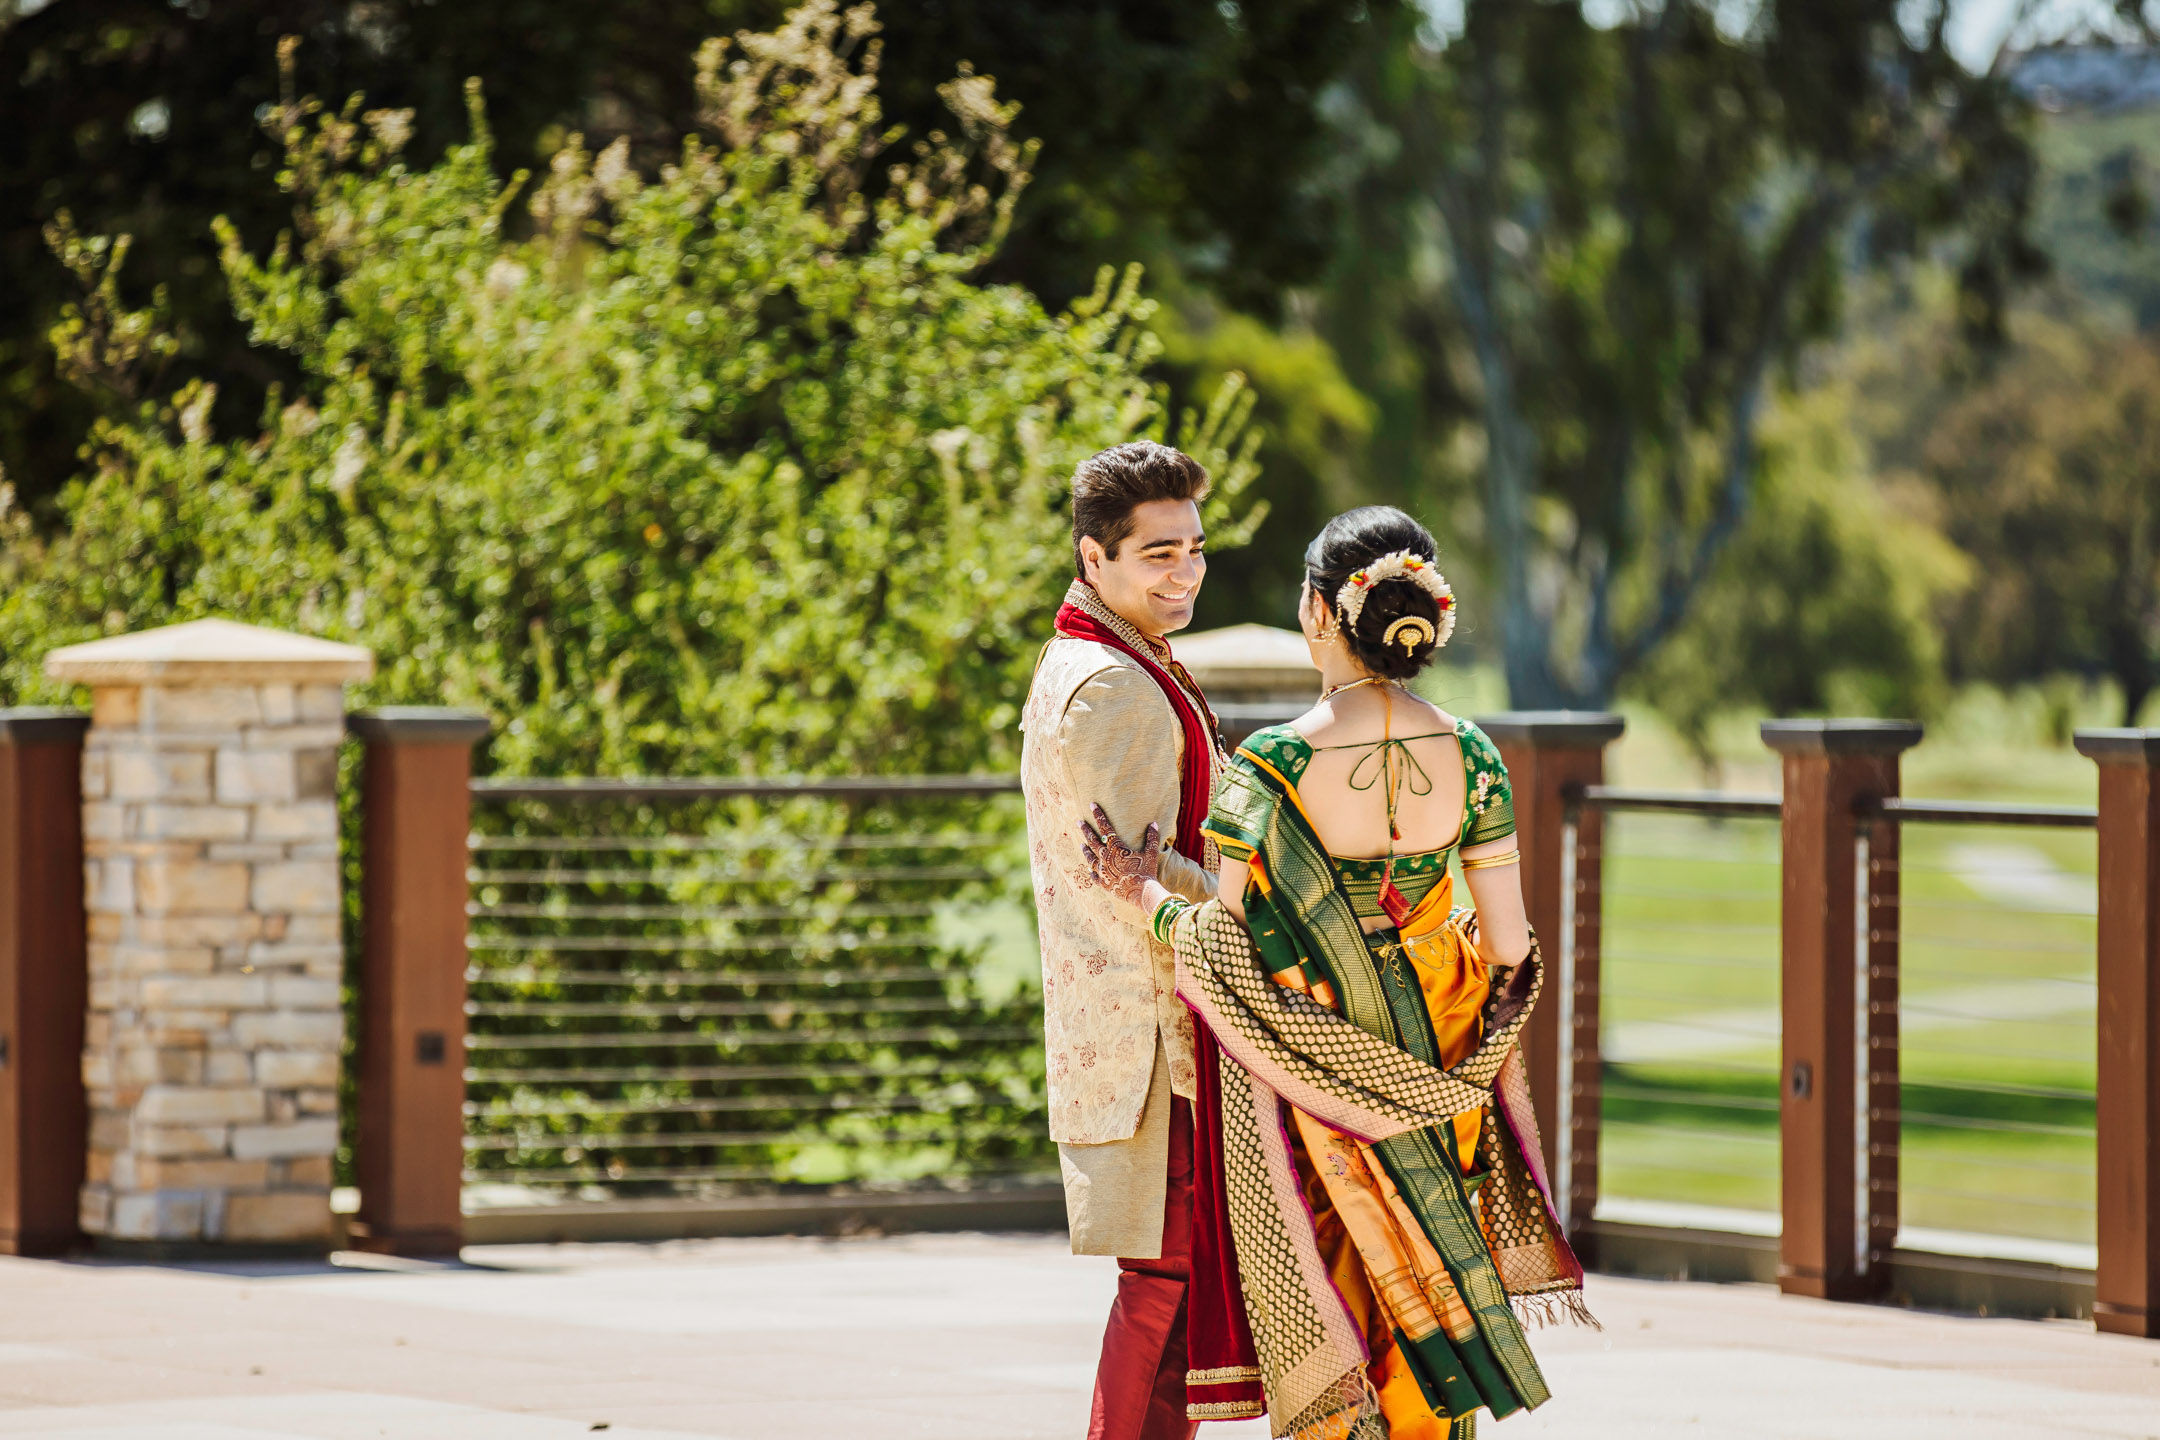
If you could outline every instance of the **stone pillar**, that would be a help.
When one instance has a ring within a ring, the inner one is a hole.
[[[1782,1072],[1780,1115],[1782,1169],[1779,1286],[1786,1293],[1833,1299],[1864,1299],[1881,1292],[1898,1215],[1898,825],[1862,817],[1862,810],[1900,793],[1900,755],[1921,740],[1922,726],[1908,721],[1857,719],[1763,721],[1761,738],[1782,757],[1781,964]]]
[[[46,659],[48,675],[91,687],[94,707],[81,768],[90,986],[82,1073],[92,1115],[81,1225],[102,1247],[173,1251],[203,1245],[320,1248],[328,1244],[343,1024],[337,761],[344,730],[343,684],[369,676],[373,658],[360,648],[228,622],[205,620],[59,649]]]

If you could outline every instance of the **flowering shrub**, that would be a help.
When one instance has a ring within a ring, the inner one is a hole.
[[[1056,316],[1023,291],[971,279],[998,246],[1030,167],[989,80],[964,68],[943,90],[955,127],[905,143],[880,120],[871,9],[811,0],[776,31],[708,42],[696,60],[706,126],[657,177],[636,174],[619,145],[593,156],[572,136],[517,215],[524,178],[496,175],[478,90],[470,96],[471,139],[425,170],[400,158],[411,115],[288,98],[272,118],[298,223],[269,256],[251,255],[223,229],[223,268],[256,342],[290,350],[305,377],[298,393],[275,396],[254,436],[211,434],[209,389],[196,385],[100,426],[49,539],[0,506],[0,693],[19,701],[51,692],[37,667],[47,649],[81,639],[214,613],[366,644],[382,666],[366,699],[480,706],[500,718],[493,768],[554,773],[954,771],[1012,762],[1017,703],[1069,566],[1063,482],[1092,450],[1168,426],[1144,371],[1155,351],[1132,272]],[[55,336],[71,374],[106,376],[152,347],[108,280],[121,252],[59,227],[53,240],[91,289]],[[1235,544],[1259,517],[1231,513],[1255,467],[1248,396],[1234,378],[1205,415],[1184,417],[1176,438],[1218,475],[1213,536]]]

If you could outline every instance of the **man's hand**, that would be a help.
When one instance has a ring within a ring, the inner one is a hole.
[[[1138,851],[1126,847],[1118,837],[1105,811],[1099,804],[1092,807],[1095,824],[1082,821],[1083,850],[1093,882],[1111,893],[1114,898],[1139,907],[1148,882],[1157,878],[1161,860],[1160,825],[1151,822],[1144,831]]]

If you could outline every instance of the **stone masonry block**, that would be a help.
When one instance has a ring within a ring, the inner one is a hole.
[[[259,841],[314,840],[335,840],[338,835],[338,816],[335,801],[322,800],[280,804],[265,804],[254,807],[251,838]]]
[[[118,1082],[134,1086],[200,1086],[206,1081],[203,1049],[195,1046],[165,1046],[131,1045],[119,1049],[114,1056],[114,1069]]]
[[[233,1036],[241,1046],[252,1050],[268,1048],[336,1050],[343,1041],[343,1015],[333,1012],[268,1012],[238,1015],[232,1021]]]
[[[251,908],[258,913],[289,912],[299,913],[336,914],[339,909],[339,877],[335,863],[326,859],[273,863],[260,863],[254,866]]]
[[[111,730],[135,728],[139,724],[141,709],[139,688],[130,686],[102,686],[93,690],[92,723],[94,727]]]
[[[341,1005],[341,986],[337,981],[290,974],[280,974],[269,977],[269,999],[271,1004],[281,1009],[304,1010],[334,1010]]]
[[[146,916],[135,922],[133,938],[145,944],[161,946],[210,946],[251,941],[262,933],[263,919],[253,914],[242,913],[233,915],[197,916]]]
[[[109,799],[118,800],[184,802],[205,802],[211,799],[211,753],[206,751],[166,751],[116,750],[109,752]]]
[[[242,733],[245,748],[253,750],[300,750],[335,749],[345,738],[344,725],[340,722],[250,727]]]
[[[312,684],[296,687],[298,719],[310,722],[342,722],[344,717],[344,693],[341,684]]]
[[[260,1089],[248,1088],[217,1089],[206,1087],[159,1086],[147,1087],[136,1109],[137,1118],[147,1124],[203,1125],[207,1124],[259,1122],[265,1112],[265,1097]]]
[[[94,857],[85,860],[85,908],[93,912],[124,913],[134,911],[136,902],[135,865],[131,859]]]
[[[259,690],[253,685],[220,686],[186,685],[169,687],[147,686],[140,691],[140,729],[158,731],[226,731],[263,722]]]
[[[281,860],[289,857],[290,847],[285,842],[230,841],[209,843],[206,853],[209,859],[256,863]]]
[[[237,1160],[226,1158],[165,1159],[146,1157],[136,1162],[134,1169],[135,1187],[147,1190],[166,1189],[260,1189],[268,1185],[270,1162],[264,1160]]]
[[[109,1234],[116,1239],[145,1240],[195,1240],[203,1237],[204,1197],[200,1191],[161,1190],[144,1193],[115,1195]]]
[[[299,799],[335,800],[337,791],[338,751],[335,745],[321,748],[295,750],[292,754],[296,772],[296,792]]]
[[[174,805],[148,804],[136,809],[134,817],[135,834],[145,839],[176,839],[210,841],[242,840],[247,834],[249,819],[246,809],[222,805]]]
[[[78,1222],[86,1234],[97,1235],[109,1233],[112,1215],[113,1197],[109,1186],[102,1184],[85,1184],[79,1193]]]
[[[110,768],[108,755],[102,751],[92,751],[86,748],[81,759],[80,778],[83,796],[86,801],[104,800],[110,793]]]
[[[301,1120],[285,1124],[235,1126],[231,1133],[231,1154],[236,1158],[248,1159],[333,1154],[337,1145],[338,1125],[335,1117]]]
[[[329,973],[340,973],[345,953],[341,946],[335,944],[311,943],[301,944],[289,943],[258,943],[249,947],[247,959],[250,965],[265,968],[305,969],[308,974],[317,973],[317,965],[333,966]]]
[[[223,1127],[177,1126],[143,1126],[133,1138],[134,1149],[141,1155],[162,1158],[179,1158],[223,1155],[227,1153],[229,1132]]]
[[[274,726],[284,726],[294,724],[298,718],[296,686],[284,683],[264,683],[256,687],[261,708],[262,724]]]
[[[290,1157],[273,1163],[272,1187],[308,1188],[313,1187],[328,1188],[332,1185],[334,1167],[332,1157],[326,1156]]]
[[[216,798],[220,804],[247,805],[259,802],[288,802],[297,798],[294,753],[285,751],[244,751],[236,749],[221,749],[216,754]]]
[[[297,1243],[328,1241],[333,1226],[328,1187],[309,1191],[294,1190],[257,1194],[233,1194],[226,1201],[222,1238],[230,1243],[243,1241]]]
[[[335,1087],[339,1073],[339,1056],[330,1051],[264,1051],[255,1058],[255,1080],[266,1090],[293,1089],[312,1087]]]
[[[143,975],[170,973],[193,974],[207,973],[213,968],[214,952],[206,946],[183,946],[148,944],[125,944],[112,947],[113,968],[118,973]]]
[[[109,802],[86,799],[82,812],[83,837],[86,842],[117,841],[123,837],[124,824],[129,808]]]
[[[267,1002],[269,992],[265,976],[243,974],[208,974],[200,975],[146,977],[141,983],[142,1002],[147,1008],[162,1010],[177,1008],[226,1009],[261,1009]]]
[[[142,911],[153,914],[214,914],[243,912],[248,908],[249,867],[243,863],[196,861],[167,862],[150,860],[139,867],[137,897]]]
[[[337,1115],[339,1108],[338,1095],[335,1089],[306,1089],[295,1092],[299,1111],[305,1115]]]

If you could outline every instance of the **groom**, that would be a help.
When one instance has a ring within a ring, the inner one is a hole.
[[[1023,780],[1042,949],[1051,1136],[1059,1145],[1073,1252],[1119,1256],[1120,1276],[1097,1375],[1088,1440],[1190,1440],[1198,1427],[1186,1418],[1186,1334],[1195,1070],[1192,1021],[1174,992],[1174,956],[1149,932],[1147,916],[1093,885],[1082,852],[1081,824],[1100,806],[1118,836],[1167,836],[1158,879],[1196,903],[1214,895],[1217,852],[1200,834],[1220,757],[1213,713],[1163,638],[1189,625],[1206,565],[1198,504],[1210,489],[1206,469],[1174,447],[1135,441],[1100,452],[1079,466],[1073,479],[1073,536],[1077,571],[1037,668],[1024,713]]]

